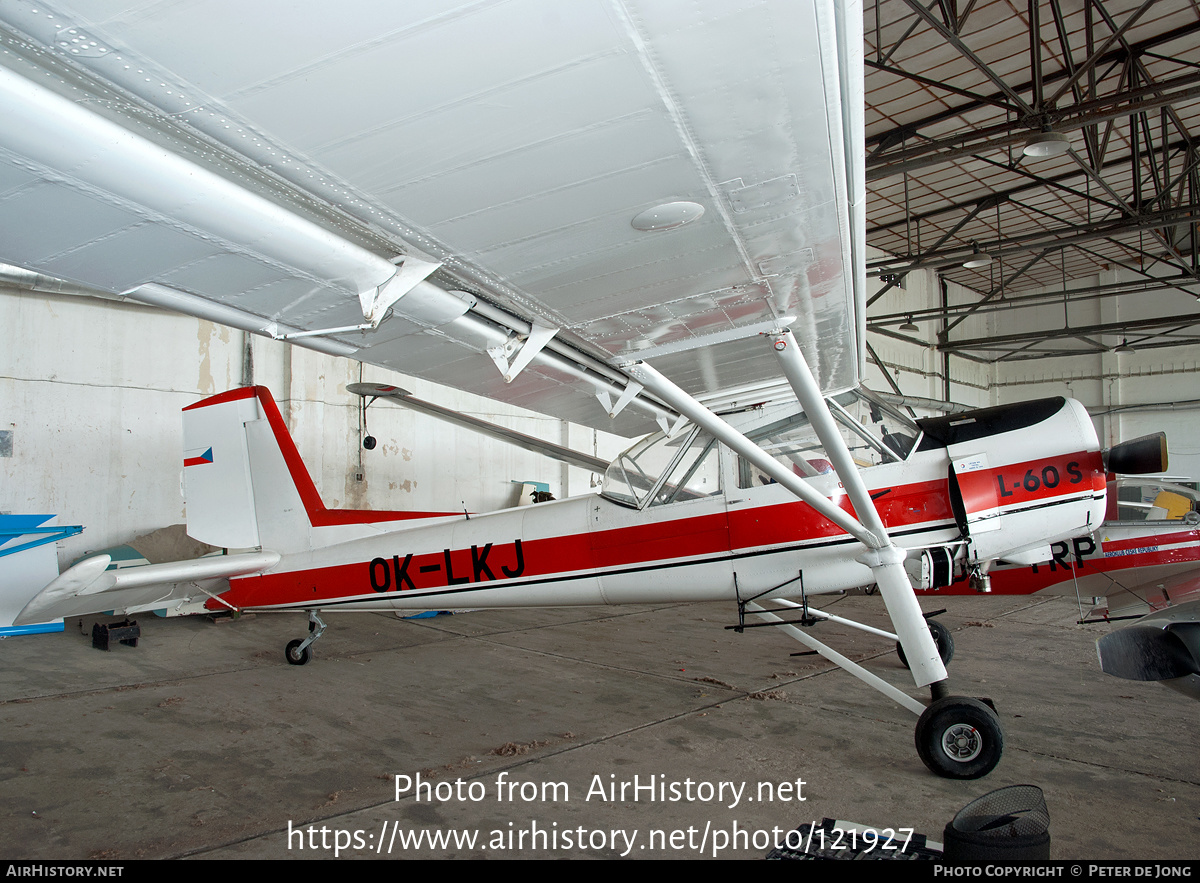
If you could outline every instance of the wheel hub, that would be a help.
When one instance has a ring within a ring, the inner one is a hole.
[[[943,734],[941,745],[943,752],[951,759],[957,762],[968,762],[979,756],[983,747],[983,741],[978,730],[967,724],[956,724],[946,729]]]

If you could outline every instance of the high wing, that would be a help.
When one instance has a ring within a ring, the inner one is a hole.
[[[624,434],[638,433],[675,414],[630,383],[617,365],[644,357],[693,396],[746,395],[779,375],[778,363],[756,332],[790,324],[824,391],[850,388],[862,374],[864,260],[861,5],[847,0],[766,0],[762,2],[627,0],[510,0],[328,3],[22,0],[0,6],[5,51],[0,62],[0,262],[375,364]]]

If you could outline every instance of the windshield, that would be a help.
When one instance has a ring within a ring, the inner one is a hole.
[[[855,464],[864,468],[908,458],[920,431],[913,422],[866,390],[853,390],[826,400]],[[824,446],[798,403],[793,403],[757,408],[729,417],[731,423],[761,448],[798,476],[808,478],[834,472]],[[745,489],[775,482],[744,457],[737,459],[738,486]]]
[[[614,501],[641,508],[710,496],[721,492],[718,445],[710,433],[693,426],[673,438],[661,432],[645,437],[616,458],[606,472],[600,494]],[[915,423],[866,389],[857,389],[827,399],[834,418],[856,464],[866,467],[907,459],[920,432]],[[755,407],[722,415],[729,424],[799,476],[811,478],[834,471],[823,446],[798,403],[793,401]],[[735,457],[738,487],[745,488],[774,483],[772,479],[744,458]]]

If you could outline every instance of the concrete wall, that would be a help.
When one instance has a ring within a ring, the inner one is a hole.
[[[270,387],[327,507],[415,510],[484,511],[516,505],[520,481],[545,481],[558,498],[590,492],[592,474],[381,401],[367,411],[367,426],[380,443],[374,451],[361,450],[359,399],[344,392],[346,383],[362,380],[396,384],[431,402],[518,429],[531,435],[611,459],[628,440],[404,376],[258,337],[203,321],[136,305],[83,298],[0,290],[0,327],[5,331],[0,353],[0,431],[8,431],[11,448],[0,444],[0,512],[58,514],[60,524],[84,524],[84,534],[59,543],[60,565],[92,550],[119,544],[154,529],[183,521],[181,409],[208,395],[243,385],[247,338],[252,362],[250,381]]]

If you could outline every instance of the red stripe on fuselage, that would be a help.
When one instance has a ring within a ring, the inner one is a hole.
[[[486,553],[480,547],[416,552],[406,548],[407,532],[399,531],[379,537],[376,558],[339,565],[235,579],[222,599],[236,607],[314,606],[331,599],[383,600],[390,592],[449,588],[485,588],[493,582],[598,573],[615,568],[672,563],[706,557],[723,557],[779,547],[785,549],[849,536],[804,503],[797,501],[727,510],[698,517],[672,519],[602,531],[519,541],[499,539],[489,546],[482,568],[479,558]],[[946,480],[934,480],[874,491],[876,506],[889,530],[942,525],[954,519]],[[1074,495],[1088,488],[1079,482],[1042,497]],[[834,503],[853,513],[848,496],[842,494]],[[1083,462],[1090,455],[1083,453],[1062,460]],[[206,606],[216,609],[220,604],[211,600]]]
[[[1073,454],[966,472],[957,473],[957,478],[967,513],[999,508],[1003,511],[1033,502],[1040,502],[1089,490],[1104,492],[1106,488],[1101,456],[1096,452],[1082,452]]]
[[[236,607],[305,606],[330,599],[351,597],[380,598],[392,592],[427,589],[484,587],[498,581],[599,572],[616,568],[728,555],[775,546],[789,546],[847,536],[806,504],[798,501],[600,531],[521,541],[519,552],[516,539],[481,547],[415,553],[404,547],[409,535],[401,530],[379,538],[376,558],[366,561],[231,580],[231,590],[221,598]],[[918,483],[888,490],[876,502],[886,523],[895,529],[952,519],[946,480]],[[743,539],[731,544],[731,533]],[[842,505],[849,510],[848,500],[843,494]]]

